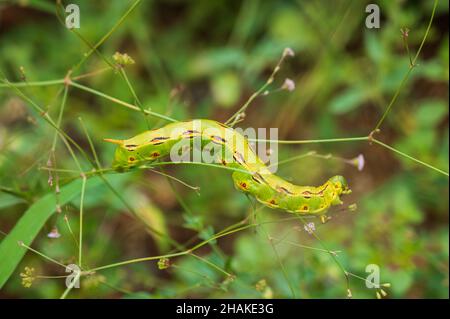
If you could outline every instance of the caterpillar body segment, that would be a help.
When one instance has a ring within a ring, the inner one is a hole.
[[[118,145],[112,166],[118,170],[126,170],[145,163],[170,155],[171,159],[184,150],[195,148],[196,144],[218,164],[237,169],[232,175],[235,187],[241,191],[253,195],[258,201],[267,206],[305,215],[323,215],[331,206],[342,204],[340,196],[351,192],[344,177],[340,176],[335,176],[329,179],[322,185],[316,187],[295,185],[272,173],[252,149],[245,137],[231,128],[215,121],[202,119],[185,122],[172,123],[158,129],[147,131],[126,140],[104,139],[107,141]]]

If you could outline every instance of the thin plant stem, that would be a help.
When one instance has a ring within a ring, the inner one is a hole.
[[[296,217],[284,218],[277,220],[273,220],[267,221],[248,224],[243,224],[243,221],[234,224],[215,234],[209,238],[193,246],[189,249],[183,251],[177,252],[156,256],[152,256],[132,259],[120,262],[110,264],[93,268],[85,271],[89,273],[93,272],[117,267],[130,264],[141,262],[156,260],[163,258],[169,258],[187,255],[202,247],[206,245],[210,242],[229,235],[251,228],[261,225],[272,223],[277,223],[283,221],[290,221],[298,219],[298,216],[294,216]]]
[[[206,283],[198,283],[198,287],[191,287],[194,289],[203,286],[218,290],[220,289],[217,283],[209,276],[199,271],[185,267],[186,266],[180,266],[176,264],[172,264],[171,267],[179,271],[190,273],[200,277],[201,278],[207,281]]]
[[[81,276],[81,271],[77,271],[76,275],[75,276],[71,282],[61,296],[60,299],[65,299],[69,293],[74,287],[79,280]]]
[[[164,172],[152,169],[149,169],[151,172],[164,176],[177,182],[185,186],[186,187],[191,189],[199,193],[200,187],[191,185],[185,182],[180,179],[168,174]]]
[[[129,204],[127,200],[123,197],[121,193],[116,190],[102,174],[100,174],[100,178],[102,179],[105,184],[122,203],[132,214],[136,216],[137,215],[133,206]],[[152,232],[152,233],[165,239],[173,246],[179,248],[183,249],[184,247],[181,245],[175,240],[151,226],[147,224],[147,229]]]
[[[164,258],[171,258],[186,255],[191,251],[188,250],[176,253],[168,254],[157,256],[145,257],[141,258],[137,258],[120,262],[110,264],[90,269],[89,272],[94,272],[111,268],[113,268],[130,264],[147,261],[158,260]]]
[[[38,275],[34,277],[37,279],[59,279],[66,278],[70,275],[61,275],[57,276],[59,275],[51,276],[42,275]]]
[[[19,244],[19,246],[23,247],[32,252],[55,264],[56,264],[64,268],[67,268],[67,266],[46,255],[45,254],[38,251],[32,248],[24,243],[20,241],[18,244]]]
[[[87,139],[96,164],[98,170],[101,170],[102,168],[94,145],[91,138],[83,121],[81,117],[78,118],[82,127],[84,133]]]
[[[430,19],[426,30],[418,50],[411,63],[408,70],[405,74],[400,84],[391,100],[382,116],[376,125],[373,131],[379,130],[381,126],[386,117],[387,116],[400,93],[409,77],[416,65],[417,60],[428,36],[434,17],[435,13],[439,0],[435,0],[434,3]]]
[[[132,110],[137,111],[142,111],[139,107],[116,98],[110,96],[106,94],[85,86],[80,84],[76,82],[70,81],[70,85],[98,96],[102,97],[111,101],[115,103],[126,107]],[[144,110],[144,113],[170,122],[178,122],[178,121],[174,119],[164,115],[148,110]]]
[[[169,178],[181,184],[186,187],[191,189],[199,193],[200,187],[191,185],[178,178],[154,169],[150,167],[139,167],[132,170],[126,172],[134,172],[137,170],[148,170],[152,172]],[[105,174],[123,174],[111,168],[107,168],[105,169],[101,168],[83,172],[84,175],[89,178],[95,176]],[[63,173],[70,173],[77,174],[76,178],[82,178],[76,173],[80,173],[77,170],[67,169],[51,168],[43,166],[38,169],[47,171]]]
[[[287,283],[292,295],[292,298],[296,299],[296,294],[293,286],[290,279],[289,278],[287,271],[284,265],[278,252],[271,236],[265,231],[263,227],[261,227],[261,228],[265,234],[274,252],[276,258],[278,262],[284,277]]]
[[[218,271],[224,274],[228,277],[233,277],[233,275],[229,273],[220,267],[213,263],[208,260],[207,259],[193,253],[190,253],[190,255],[198,259],[207,264]]]
[[[125,20],[127,18],[140,2],[142,0],[136,0],[130,7],[120,18],[108,32],[92,47],[88,53],[84,55],[80,62],[71,69],[75,72],[75,71],[89,58],[92,53],[97,52],[97,48],[103,44],[115,31]],[[77,33],[75,29],[69,29],[81,39],[84,41],[84,40],[78,32]],[[58,13],[58,10],[57,12],[57,16],[62,24],[64,24],[64,23],[61,17]],[[59,5],[61,9],[62,5],[59,1]],[[87,41],[88,46],[90,46],[88,42]]]
[[[432,11],[430,19],[426,30],[423,38],[419,47],[419,48],[414,57],[412,64],[415,65],[418,58],[423,47],[425,43],[432,25],[432,24],[435,14],[436,9],[439,2],[439,0],[435,0],[434,2]]]
[[[62,99],[60,108],[56,124],[57,128],[61,130],[61,125],[68,94],[68,86],[64,86]],[[58,131],[55,130],[49,159],[48,163],[51,163],[50,166],[56,167],[56,147],[58,135]],[[55,190],[56,208],[57,212],[60,212],[59,192],[59,177],[58,173],[55,173]],[[81,171],[81,167],[79,164],[78,160],[75,155],[67,144],[68,148],[70,153],[78,167]],[[52,179],[53,177],[51,171],[49,174]]]
[[[66,173],[79,173],[79,171],[77,170],[70,169],[52,168],[47,167],[43,166],[38,168],[41,170],[51,171],[55,172]],[[102,172],[99,170],[94,171],[98,174],[99,174]],[[91,173],[92,175],[93,171],[92,171],[88,173]]]
[[[61,105],[58,116],[56,124],[59,129],[61,126],[63,116],[66,103],[67,99],[68,91],[68,86],[64,86],[64,88],[62,100]],[[57,139],[58,135],[58,131],[56,129],[55,132],[54,136],[51,150],[54,152],[56,148]]]
[[[91,50],[80,62],[74,69],[76,69],[94,52],[99,55],[102,60],[108,65],[110,69],[115,69],[114,65],[100,52],[97,49],[116,29],[134,9],[138,5],[141,0],[136,0],[133,4],[106,35],[95,45],[93,47],[88,40],[84,38],[81,34],[74,29],[70,30],[79,37]],[[137,104],[139,108],[144,116],[148,129],[150,129],[150,124],[147,117],[147,113],[145,112],[141,103],[135,92],[135,91],[129,80],[123,67],[119,66],[118,69],[121,76],[125,81]]]
[[[137,105],[141,111],[143,115],[146,122],[147,128],[150,129],[151,127],[148,118],[147,114],[144,109],[137,95],[136,94],[134,89],[129,80],[125,70],[123,67],[120,67],[120,73],[121,75],[124,79],[129,89],[135,100]]]
[[[161,169],[163,173],[167,174],[166,178],[173,193],[176,199],[183,209],[188,215],[193,216],[193,214],[189,207],[186,203],[173,184],[173,182],[169,177],[168,179],[168,174],[165,173],[165,172],[162,166]]]
[[[94,76],[98,75],[107,71],[113,70],[114,69],[110,66],[104,68],[83,74],[73,77],[72,76],[72,80],[78,80]]]
[[[249,142],[265,142],[281,144],[305,144],[326,143],[346,142],[365,141],[369,140],[368,136],[362,136],[360,137],[336,138],[324,139],[299,140],[283,140],[261,139],[248,139]]]
[[[250,172],[245,170],[231,167],[229,167],[217,164],[210,163],[196,162],[154,162],[156,163],[151,163],[150,166],[141,166],[140,168],[144,169],[147,168],[151,168],[155,166],[174,165],[181,165],[185,164],[190,165],[196,165],[203,166],[212,167],[238,172],[249,174],[251,174]]]
[[[75,236],[75,235],[70,225],[70,223],[68,219],[67,215],[64,216],[65,223],[76,245],[78,251],[80,248],[78,247],[80,247],[79,243]]]
[[[67,78],[63,78],[61,79],[38,81],[24,82],[26,81],[20,82],[19,82],[0,83],[0,88],[17,87],[17,88],[24,87],[30,87],[51,86],[65,84],[67,84]],[[71,77],[71,80],[79,80],[97,75],[105,72],[106,71],[111,70],[113,69],[110,66],[94,71],[83,74],[73,77]]]
[[[373,137],[372,141],[377,144],[385,148],[402,156],[422,165],[448,177],[449,177],[449,173],[433,166],[420,160],[413,157],[390,146],[374,138]]]
[[[335,255],[337,254],[337,251],[331,251],[324,249],[319,248],[305,245],[296,243],[285,239],[280,239],[273,237],[272,238],[272,239],[277,241],[280,243],[284,243],[297,247],[311,250],[323,252],[327,253],[331,253]]]
[[[80,152],[82,154],[89,160],[90,159],[78,143],[77,143],[68,135],[60,128],[56,124],[46,111],[45,111],[36,103],[30,98],[21,91],[18,87],[10,86],[12,88],[24,99],[30,103],[34,110],[38,112],[46,122],[50,124],[55,130],[57,130],[62,140],[66,145],[74,160],[80,170],[82,170],[81,167],[68,142],[74,145]],[[3,82],[9,84],[9,81],[5,79]],[[3,74],[0,69],[0,74],[4,75]]]
[[[365,278],[362,277],[353,273],[349,272],[347,272],[348,275],[352,277],[356,278],[366,283],[370,284],[374,285],[373,284],[369,279]]]
[[[328,249],[324,242],[318,236],[314,230],[313,232],[311,232],[312,236],[317,240],[324,250],[326,250],[332,258],[336,265],[341,269],[344,274],[346,280],[347,292],[347,296],[351,298],[351,292],[348,273],[347,271],[338,259],[336,255],[332,250]],[[303,217],[298,214],[296,216],[298,217],[304,226],[307,226],[306,222]]]
[[[253,93],[240,109],[233,114],[224,124],[233,127],[240,119],[239,120],[240,115],[244,113],[251,103],[260,95],[265,93],[268,86],[273,83],[276,74],[280,69],[281,65],[285,59],[289,54],[288,53],[287,55],[285,50],[282,55],[277,64],[273,70],[271,74],[267,80],[257,91]]]
[[[296,298],[296,295],[295,290],[293,286],[286,270],[279,254],[274,243],[272,238],[265,229],[263,225],[261,225],[260,228],[263,232],[267,238],[268,241],[271,246],[283,274],[285,280],[291,292],[293,298]],[[255,212],[255,207],[252,202],[251,202],[251,206],[254,214],[257,219],[257,216]],[[246,197],[250,200],[250,198]]]
[[[63,79],[58,79],[56,80],[39,81],[25,82],[8,82],[0,83],[0,88],[4,88],[13,87],[17,88],[24,87],[30,87],[34,86],[35,87],[42,86],[46,86],[59,85],[64,84],[65,80]]]
[[[279,161],[278,162],[267,166],[268,170],[269,169],[272,167],[287,163],[293,161],[294,161],[308,157],[313,156],[320,157],[324,157],[320,155],[315,153],[316,152],[309,152],[307,153],[292,157],[285,160]]]
[[[410,62],[410,67],[414,65],[413,62],[413,61],[409,47],[409,45],[407,39],[407,30],[402,29],[402,36],[406,52]]]
[[[394,104],[407,81],[413,69],[413,67],[409,67],[408,71],[407,71],[394,95],[390,101],[385,111],[380,119],[376,125],[374,129],[374,131],[378,130],[383,122],[390,111],[390,110]]]
[[[102,270],[116,267],[129,264],[148,261],[161,259],[162,258],[171,258],[180,256],[187,255],[200,248],[208,244],[209,242],[217,239],[240,231],[249,228],[256,226],[258,224],[249,224],[243,226],[232,229],[228,231],[217,234],[203,241],[189,249],[182,251],[163,255],[157,256],[153,256],[133,259],[115,263],[102,266],[98,267],[88,270],[90,272]]]
[[[79,247],[78,262],[80,267],[82,267],[82,258],[83,238],[83,224],[84,204],[84,199],[85,195],[86,185],[87,178],[84,176],[82,177],[81,196],[80,203],[79,216],[80,222],[79,220],[80,225],[79,232]]]

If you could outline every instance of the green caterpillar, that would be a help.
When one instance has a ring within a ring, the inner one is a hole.
[[[317,187],[309,186],[299,186],[292,184],[273,174],[257,155],[253,151],[245,137],[226,125],[215,121],[202,119],[185,122],[172,123],[158,129],[148,131],[126,140],[105,139],[105,141],[120,145],[116,148],[113,168],[122,171],[165,156],[174,154],[173,150],[180,149],[181,143],[188,143],[188,147],[192,148],[195,139],[199,140],[202,147],[207,146],[216,150],[214,161],[228,167],[236,169],[232,175],[235,187],[239,190],[252,195],[261,203],[272,208],[279,208],[290,212],[308,215],[319,215],[324,218],[324,213],[333,205],[343,204],[339,195],[351,193],[344,176],[335,176],[326,181],[323,185]]]

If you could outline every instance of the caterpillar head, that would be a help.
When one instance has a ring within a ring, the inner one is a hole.
[[[349,194],[352,192],[351,191],[346,180],[343,176],[338,175],[331,177],[329,180],[332,184],[334,187],[336,191],[338,196],[342,194]]]
[[[106,139],[104,139],[104,141],[118,145],[115,152],[114,159],[112,165],[112,167],[118,170],[125,170],[135,166],[138,162],[137,156],[127,148],[126,148],[124,144],[124,140]]]

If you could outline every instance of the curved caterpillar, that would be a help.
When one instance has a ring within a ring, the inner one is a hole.
[[[252,195],[261,203],[271,208],[279,208],[290,212],[308,215],[315,214],[325,218],[324,214],[330,206],[341,204],[340,195],[347,194],[351,192],[344,177],[340,176],[331,177],[322,185],[317,187],[309,186],[296,186],[271,173],[267,167],[258,156],[254,153],[245,137],[226,125],[212,120],[192,120],[194,121],[172,123],[158,129],[147,131],[129,139],[124,140],[104,139],[104,140],[118,145],[113,163],[113,168],[122,171],[168,155],[183,142],[188,142],[191,148],[195,138],[200,140],[202,146],[207,145],[220,149],[214,161],[228,167],[237,169],[232,175],[235,187],[239,190]]]

